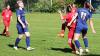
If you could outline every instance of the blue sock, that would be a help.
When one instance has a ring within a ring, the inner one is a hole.
[[[26,43],[27,47],[30,47],[30,37],[26,37]]]
[[[80,41],[76,40],[74,41],[77,48],[79,49],[81,47],[79,42]]]
[[[87,48],[88,46],[88,39],[86,38],[83,39],[85,47]]]
[[[21,39],[20,38],[16,38],[15,46],[18,47],[18,45]]]

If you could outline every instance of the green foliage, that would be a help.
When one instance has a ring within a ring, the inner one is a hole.
[[[2,11],[4,4],[3,6],[3,1],[0,0],[0,12]]]

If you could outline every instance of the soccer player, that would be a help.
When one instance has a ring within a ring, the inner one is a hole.
[[[70,47],[72,49],[72,53],[73,52],[77,54],[78,54],[78,51],[76,50],[74,45],[72,41],[73,39],[75,29],[76,25],[76,19],[77,15],[76,12],[71,11],[74,9],[70,7],[72,6],[70,5],[68,5],[66,10],[67,12],[67,13],[64,17],[61,12],[60,10],[59,12],[62,19],[65,19],[65,22],[68,29],[69,30],[68,35],[68,43]]]
[[[3,35],[7,34],[5,35],[9,37],[10,35],[9,30],[10,22],[12,18],[12,11],[10,9],[10,5],[7,5],[5,9],[4,8],[2,12],[3,22],[5,27],[2,33],[2,35]]]
[[[88,45],[87,32],[88,29],[87,20],[89,20],[90,26],[92,30],[93,33],[96,33],[95,28],[94,30],[93,22],[91,18],[92,17],[91,10],[89,9],[95,10],[91,8],[92,6],[89,2],[85,2],[84,7],[85,8],[79,8],[77,11],[78,14],[77,19],[77,23],[75,32],[74,37],[74,41],[76,46],[79,50],[81,56],[83,54],[83,50],[78,40],[80,36],[81,32],[82,33],[82,37],[84,42],[85,48],[85,52],[88,53],[89,52],[88,47]]]
[[[66,28],[66,24],[65,19],[61,18],[62,24],[60,34],[59,32],[58,36],[63,37],[64,37],[64,33]],[[76,5],[74,4],[70,4],[72,14],[73,13],[77,11]],[[66,16],[65,15],[65,17],[66,17]]]
[[[17,50],[18,50],[18,45],[21,39],[25,34],[26,37],[26,42],[27,50],[33,50],[35,48],[30,47],[30,34],[28,30],[28,22],[26,21],[25,14],[24,5],[22,1],[18,1],[17,3],[18,5],[18,9],[16,10],[17,20],[17,30],[19,35],[16,39],[14,49]]]

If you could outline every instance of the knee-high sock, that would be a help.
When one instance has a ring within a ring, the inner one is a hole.
[[[64,30],[65,32],[66,27],[66,23],[63,23],[62,26],[61,30]]]
[[[86,38],[83,39],[85,47],[88,48],[88,39]]]
[[[79,42],[80,41],[76,40],[74,41],[77,48],[79,49],[81,47]]]
[[[21,39],[20,38],[16,38],[15,46],[18,47],[18,45]]]
[[[72,42],[72,41],[68,43],[70,47],[70,49],[71,47],[73,51],[76,51],[75,46]]]
[[[27,47],[30,47],[30,37],[26,37],[26,43]]]

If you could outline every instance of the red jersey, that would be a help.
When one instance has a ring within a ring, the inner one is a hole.
[[[73,10],[72,11],[68,13],[64,16],[62,17],[67,20],[66,21],[67,24],[71,21],[77,10],[77,8],[75,7],[71,9]],[[74,21],[71,25],[70,27],[75,27],[76,25],[76,21]]]
[[[3,19],[6,20],[10,20],[10,19],[12,15],[12,11],[7,9],[4,9],[2,12]]]
[[[64,16],[63,15],[64,20],[65,18],[66,20],[67,25],[72,19],[75,14],[75,13],[70,12],[68,13]],[[76,25],[76,21],[74,21],[71,25],[70,27],[75,27]]]

